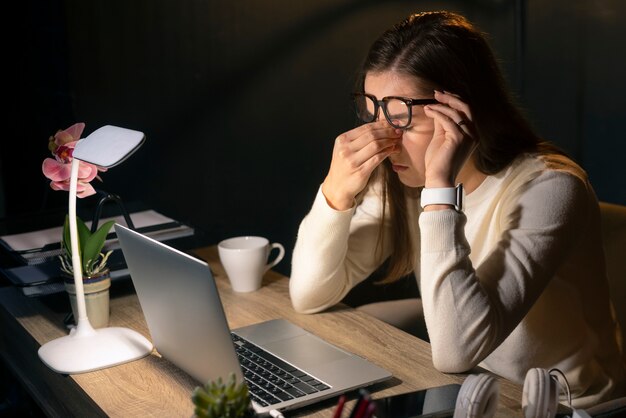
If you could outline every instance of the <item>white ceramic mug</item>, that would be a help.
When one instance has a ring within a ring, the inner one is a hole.
[[[255,236],[241,236],[223,240],[218,245],[218,251],[221,262],[225,270],[234,291],[239,292],[251,292],[257,290],[261,287],[262,280],[264,273],[281,261],[284,256],[285,252],[283,245],[276,243],[270,243],[267,238]],[[274,248],[278,249],[278,254],[273,261],[267,262],[271,252]]]

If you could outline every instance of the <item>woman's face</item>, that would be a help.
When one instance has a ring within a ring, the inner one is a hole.
[[[402,136],[401,153],[392,154],[388,157],[392,165],[393,170],[397,173],[401,182],[410,187],[419,187],[425,184],[425,164],[424,160],[425,152],[432,138],[434,131],[434,121],[426,116],[422,105],[412,107],[412,120],[410,126],[406,128]],[[364,89],[366,93],[373,95],[379,100],[387,96],[398,96],[415,99],[433,99],[433,91],[426,92],[423,88],[419,88],[422,84],[418,78],[412,76],[390,71],[379,73],[367,73],[364,82]],[[382,119],[386,118],[380,108],[378,118]]]

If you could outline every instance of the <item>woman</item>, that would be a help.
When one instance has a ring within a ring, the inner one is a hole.
[[[355,101],[364,124],[336,137],[330,168],[309,213],[301,223],[293,256],[290,291],[295,310],[311,314],[331,307],[387,260],[386,281],[392,281],[413,271],[418,282],[435,367],[443,372],[465,372],[478,365],[521,384],[529,367],[560,368],[571,384],[574,407],[584,407],[625,394],[625,362],[616,340],[618,326],[611,313],[601,242],[598,201],[584,171],[554,148],[537,137],[510,98],[495,59],[483,35],[463,17],[446,11],[414,14],[384,33],[372,46],[367,57]],[[457,192],[466,197],[463,206],[457,198]]]

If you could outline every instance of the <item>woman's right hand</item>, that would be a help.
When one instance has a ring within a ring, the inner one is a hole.
[[[364,189],[374,169],[386,158],[393,153],[400,152],[400,145],[403,131],[392,127],[384,120],[368,123],[340,135],[336,138],[329,172],[322,185],[322,191],[329,205],[336,210],[347,210],[353,206],[356,195]]]

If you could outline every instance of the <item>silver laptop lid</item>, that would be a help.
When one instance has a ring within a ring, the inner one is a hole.
[[[215,283],[211,275],[210,268],[206,263],[120,225],[116,224],[115,228],[154,345],[160,354],[202,383],[221,377],[225,379],[234,371],[239,382],[243,380],[241,369],[233,345],[227,322]],[[200,297],[206,303],[195,303]]]

